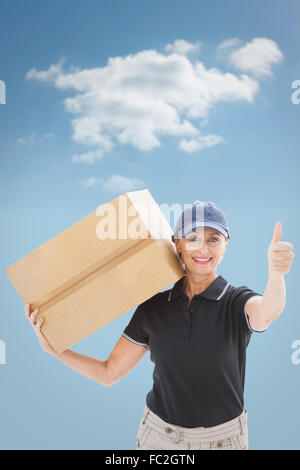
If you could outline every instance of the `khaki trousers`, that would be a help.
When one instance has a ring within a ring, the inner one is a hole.
[[[210,427],[204,427],[186,428],[167,423],[151,411],[146,404],[139,426],[136,443],[136,450],[200,450],[248,450],[247,410],[245,408],[241,415],[231,420],[216,426]]]

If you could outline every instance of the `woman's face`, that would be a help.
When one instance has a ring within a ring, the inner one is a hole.
[[[216,269],[224,254],[227,247],[228,240],[219,232],[208,227],[200,227],[189,233],[182,239],[175,239],[175,245],[178,253],[181,252],[181,258],[183,263],[185,263],[186,271],[196,274],[208,274],[212,272],[216,272]]]

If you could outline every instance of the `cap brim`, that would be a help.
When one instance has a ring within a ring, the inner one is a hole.
[[[226,238],[230,238],[229,233],[224,229],[220,225],[212,223],[205,223],[202,222],[198,223],[196,227],[192,224],[187,225],[184,229],[184,236],[189,233],[193,231],[196,228],[201,227],[208,227],[214,229],[220,233]],[[173,234],[172,237],[172,241],[175,242],[175,235],[177,234]]]

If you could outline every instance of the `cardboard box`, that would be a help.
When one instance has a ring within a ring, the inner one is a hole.
[[[41,330],[53,348],[59,353],[111,322],[175,282],[184,274],[171,238],[172,230],[159,207],[147,189],[139,191],[125,193],[109,202],[32,251],[8,267],[5,272],[25,304],[30,302],[32,310],[39,308],[39,317],[43,315],[44,321]]]

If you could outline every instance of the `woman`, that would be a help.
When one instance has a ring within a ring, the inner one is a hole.
[[[225,215],[214,203],[195,201],[193,205],[183,211],[176,224],[172,239],[185,271],[184,276],[175,283],[172,289],[160,292],[138,306],[120,338],[106,361],[88,357],[69,350],[59,354],[55,353],[40,331],[43,319],[35,320],[38,310],[30,314],[30,305],[26,304],[25,311],[43,349],[80,373],[106,386],[111,386],[129,373],[141,360],[149,349],[151,359],[155,364],[153,375],[153,387],[147,396],[143,415],[138,429],[136,449],[162,449],[166,450],[187,449],[248,449],[247,411],[244,407],[244,389],[246,350],[253,331],[262,332],[283,312],[285,304],[285,291],[284,276],[289,270],[294,256],[292,244],[280,241],[281,224],[277,222],[268,251],[269,273],[267,285],[263,295],[257,293],[245,286],[234,287],[215,271],[226,251],[229,238],[229,230]]]

